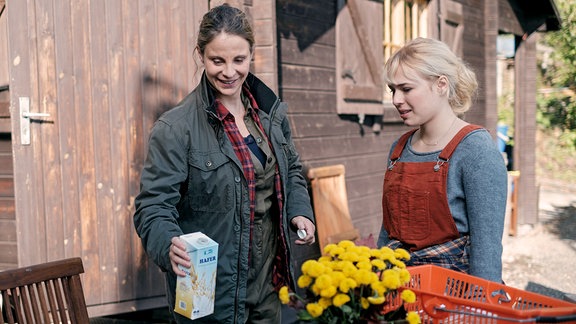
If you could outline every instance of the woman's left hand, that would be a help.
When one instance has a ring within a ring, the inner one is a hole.
[[[306,236],[302,238],[295,240],[295,243],[301,245],[305,244],[312,245],[315,241],[315,226],[312,221],[306,217],[302,216],[295,216],[291,221],[292,225],[298,230],[303,230],[306,232]]]

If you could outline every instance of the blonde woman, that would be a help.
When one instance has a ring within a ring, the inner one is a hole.
[[[433,264],[464,272],[496,282],[501,282],[502,266],[502,240],[507,192],[507,170],[503,159],[488,131],[480,126],[470,124],[459,117],[470,108],[477,88],[477,82],[474,72],[441,41],[418,37],[396,52],[385,64],[385,80],[392,92],[393,103],[404,123],[412,129],[399,138],[391,147],[383,188],[383,223],[378,242],[378,246],[403,247],[411,252],[410,265]]]

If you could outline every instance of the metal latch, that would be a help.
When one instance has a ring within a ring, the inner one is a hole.
[[[20,131],[21,143],[23,145],[30,145],[30,134],[31,132],[30,127],[30,123],[32,119],[36,119],[42,117],[48,117],[51,115],[47,113],[38,113],[30,112],[30,97],[19,97],[20,117],[20,127],[21,133]]]

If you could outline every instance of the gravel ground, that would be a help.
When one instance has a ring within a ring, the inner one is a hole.
[[[512,287],[534,292],[556,298],[576,301],[576,238],[576,186],[554,182],[541,181],[539,199],[539,223],[534,226],[524,225],[518,227],[516,236],[504,236],[503,271],[503,278],[506,284]]]

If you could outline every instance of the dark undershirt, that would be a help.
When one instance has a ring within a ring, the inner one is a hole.
[[[249,147],[252,152],[258,159],[263,167],[265,167],[266,159],[266,157],[262,150],[259,148],[253,136],[251,134],[245,137],[244,136],[244,141],[247,146]]]

